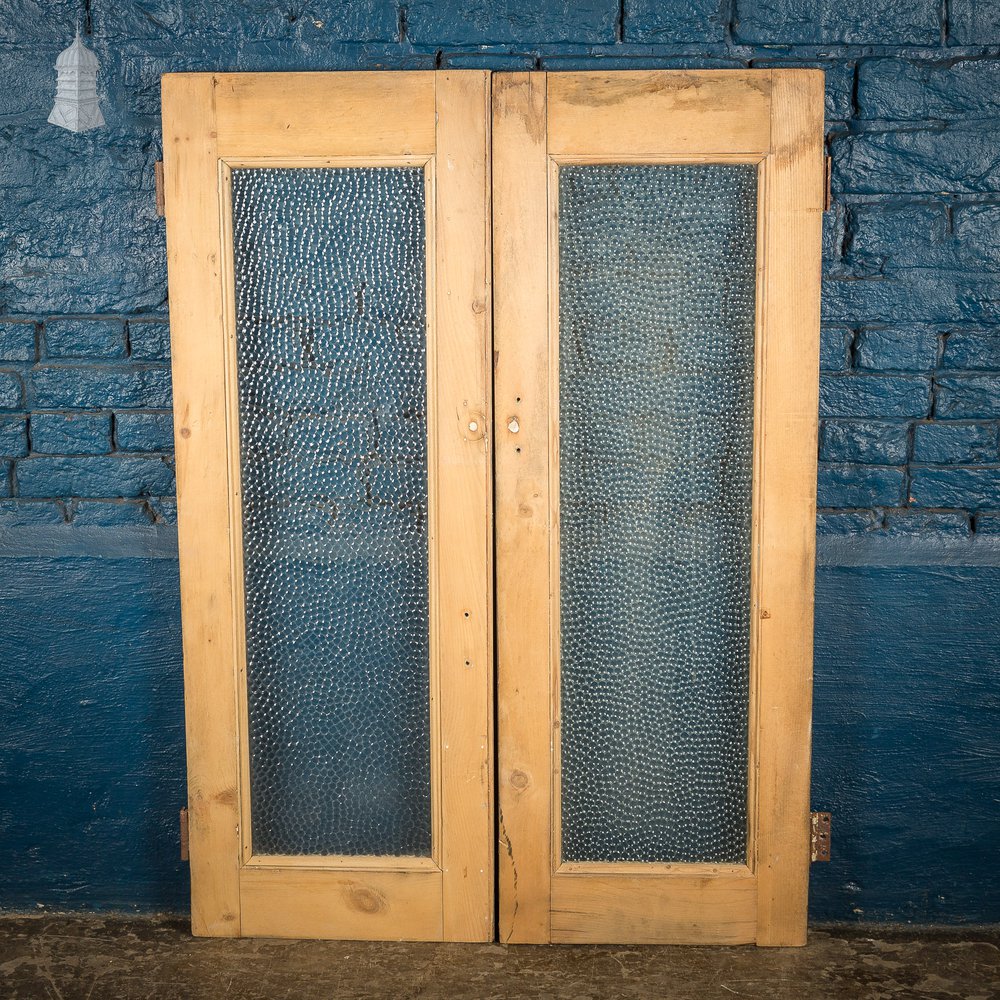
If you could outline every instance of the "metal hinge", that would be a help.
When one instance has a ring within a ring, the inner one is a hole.
[[[829,862],[831,858],[831,812],[811,812],[811,862]]]
[[[189,861],[189,833],[188,808],[184,807],[179,810],[180,855],[181,861]]]
[[[833,201],[832,196],[832,156],[825,156],[824,179],[824,212],[831,210]]]
[[[163,161],[156,161],[154,166],[155,178],[155,197],[156,213],[158,217],[165,217],[165,202]]]

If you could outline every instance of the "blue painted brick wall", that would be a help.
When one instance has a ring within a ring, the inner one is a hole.
[[[169,69],[252,69],[460,65],[545,68],[815,65],[826,69],[829,146],[834,158],[834,205],[826,220],[820,500],[826,514],[868,505],[882,525],[891,511],[950,501],[974,523],[997,492],[988,484],[1000,471],[990,446],[1000,422],[1000,153],[1000,51],[988,51],[990,29],[975,3],[944,12],[931,0],[883,0],[877,8],[848,1],[799,5],[781,0],[738,0],[734,3],[503,3],[317,3],[297,14],[264,3],[237,16],[220,3],[93,6],[91,44],[102,59],[106,129],[76,137],[43,124],[51,93],[51,59],[76,16],[73,4],[58,4],[44,28],[25,6],[4,0],[10,56],[0,66],[6,178],[0,190],[0,409],[27,423],[27,453],[16,423],[7,422],[1,440],[10,496],[40,499],[42,489],[83,489],[109,499],[153,489],[170,492],[169,477],[135,462],[36,463],[39,454],[74,456],[170,451],[161,412],[170,404],[162,223],[152,212],[152,169],[159,150],[157,75]],[[116,430],[106,447],[86,433],[114,412]],[[61,452],[52,438],[60,419],[66,431]],[[974,25],[985,34],[973,44],[962,33]],[[914,478],[935,488],[916,492],[908,488]],[[77,410],[97,419],[68,423]]]
[[[90,0],[87,41],[99,57],[104,128],[77,136],[46,124],[54,90],[54,58],[73,36],[83,8],[74,0],[0,0],[0,493],[0,558],[8,559],[8,612],[19,622],[6,660],[26,675],[3,708],[0,742],[7,792],[41,796],[30,816],[64,835],[1,831],[0,870],[23,869],[7,898],[19,904],[174,906],[184,899],[177,867],[158,863],[126,884],[112,870],[121,857],[172,851],[172,815],[182,794],[179,726],[179,635],[169,543],[174,511],[164,230],[154,208],[154,163],[160,157],[159,76],[166,71],[196,70],[421,69],[440,67],[583,69],[817,66],[826,71],[827,143],[833,158],[833,204],[824,225],[824,287],[818,528],[822,537],[817,610],[817,796],[845,818],[840,863],[818,877],[813,912],[830,918],[877,915],[889,919],[1000,919],[1000,903],[984,909],[963,895],[893,887],[894,858],[881,879],[863,860],[891,847],[873,790],[897,783],[916,799],[925,790],[898,761],[845,773],[836,754],[852,759],[880,747],[879,697],[857,710],[837,693],[845,629],[851,631],[851,692],[900,681],[900,690],[926,694],[931,680],[948,687],[937,655],[907,637],[932,635],[943,602],[949,603],[950,658],[963,664],[962,629],[980,628],[998,581],[981,546],[1000,536],[1000,16],[983,0],[529,0],[311,0],[303,4],[209,0]],[[111,795],[119,760],[96,752],[85,732],[90,662],[113,703],[107,725],[132,727],[125,769],[135,794]],[[27,675],[40,666],[65,695],[55,708],[77,718],[48,749],[14,719],[45,721]],[[955,755],[942,757],[939,783],[997,800],[1000,790],[977,783],[963,759],[996,751],[949,729]],[[106,588],[102,614],[51,615],[60,600],[76,604],[78,587]],[[94,778],[67,790],[58,806],[53,761],[69,759]],[[108,629],[122,649],[151,642],[164,655],[139,662],[106,654]],[[996,655],[970,634],[987,687],[996,698]],[[890,566],[962,562],[953,576],[898,572]],[[90,627],[100,632],[68,673],[56,669]],[[81,889],[61,867],[72,850],[90,874]],[[90,812],[102,833],[99,849],[79,854]],[[945,690],[932,708],[944,719],[962,715]],[[880,588],[892,598],[893,622],[879,618]],[[140,764],[146,754],[165,765],[146,779]],[[846,734],[824,728],[824,718],[843,720]],[[974,859],[979,848],[962,842],[955,853]],[[912,724],[933,731],[938,721],[926,715]],[[123,692],[136,685],[140,716]],[[941,821],[939,836],[960,836]],[[938,880],[959,877],[953,865]]]

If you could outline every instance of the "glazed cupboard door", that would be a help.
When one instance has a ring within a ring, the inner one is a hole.
[[[498,716],[499,937],[504,941],[803,944],[805,940],[809,834],[810,709],[821,212],[823,81],[816,71],[764,71],[506,74],[493,79],[493,186]]]
[[[179,74],[162,81],[187,728],[193,930],[200,935],[452,940],[493,938],[491,470],[487,431],[489,388],[489,76],[483,72],[427,73]]]

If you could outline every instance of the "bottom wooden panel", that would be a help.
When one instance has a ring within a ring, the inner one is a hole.
[[[242,936],[364,940],[411,940],[436,941],[442,939],[442,875],[440,871],[378,872],[364,871],[243,868],[240,874]]]
[[[701,875],[601,875],[556,873],[552,880],[551,938],[552,943],[712,944],[752,944],[756,933],[756,880],[748,868],[745,874]]]

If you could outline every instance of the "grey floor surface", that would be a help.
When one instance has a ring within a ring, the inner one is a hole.
[[[600,947],[468,945],[193,939],[184,919],[41,915],[0,918],[0,996],[5,1000],[42,997],[66,1000],[116,998],[238,998],[248,1000],[280,1000],[284,998],[537,998],[541,1000],[611,1000],[615,998],[767,998],[771,1000],[931,998],[973,1000],[1000,998],[1000,929],[959,931],[874,928],[813,930],[806,949],[785,949],[604,946]]]

